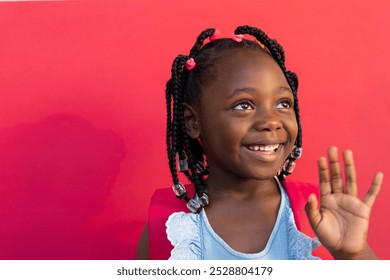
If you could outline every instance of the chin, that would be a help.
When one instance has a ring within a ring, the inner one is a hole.
[[[246,176],[242,176],[247,178],[250,179],[262,181],[265,180],[273,180],[274,178],[278,173],[279,169],[275,170],[254,170],[247,172]]]

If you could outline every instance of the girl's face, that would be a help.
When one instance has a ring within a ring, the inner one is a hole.
[[[216,79],[208,85],[203,88],[200,105],[194,108],[192,127],[193,138],[200,136],[210,169],[210,176],[217,174],[238,177],[242,179],[250,179],[263,180],[272,178],[278,171],[291,151],[297,136],[297,124],[294,109],[294,100],[292,92],[280,68],[270,55],[262,51],[256,50],[244,50],[240,49],[228,51],[224,60],[218,62],[216,69]]]

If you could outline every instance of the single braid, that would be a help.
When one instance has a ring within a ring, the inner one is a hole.
[[[179,142],[178,135],[178,130],[179,126],[178,121],[178,116],[179,106],[182,106],[178,101],[180,94],[182,85],[181,84],[181,70],[185,63],[182,57],[178,56],[174,61],[172,68],[172,78],[167,84],[166,94],[167,96],[167,110],[168,110],[167,117],[167,146],[169,162],[169,166],[174,184],[178,184],[179,182],[177,171],[176,162],[176,153],[178,149]]]
[[[272,56],[283,70],[284,74],[286,74],[286,71],[284,63],[285,63],[285,58],[284,51],[282,47],[275,39],[271,39],[261,30],[257,28],[245,25],[246,26],[240,26],[235,30],[235,34],[246,34],[250,35],[254,37],[260,42],[266,46]]]
[[[214,28],[210,28],[205,30],[197,37],[197,39],[194,45],[191,49],[190,52],[189,57],[194,57],[198,54],[201,49],[203,45],[205,40],[210,37],[214,34],[215,30]]]
[[[198,197],[202,197],[203,193],[207,193],[207,189],[205,185],[204,176],[204,171],[200,171],[198,164],[205,165],[203,157],[204,153],[203,149],[198,140],[193,140],[188,138],[186,134],[184,138],[186,151],[188,158],[188,165],[191,170],[191,174],[190,181],[193,182]],[[210,28],[205,30],[198,36],[196,41],[194,45],[190,51],[189,57],[196,57],[199,53],[206,39],[210,37],[214,34],[215,30],[214,28]],[[193,154],[196,154],[194,159]],[[192,153],[193,150],[196,153]]]
[[[199,197],[203,194],[206,190],[204,182],[203,174],[199,173],[199,172],[196,165],[197,161],[194,158],[193,153],[192,151],[189,137],[185,137],[184,140],[186,152],[188,159],[188,165],[191,170],[191,177],[189,177],[190,181],[194,183],[195,190]]]

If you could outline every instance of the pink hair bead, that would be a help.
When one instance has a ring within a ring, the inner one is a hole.
[[[187,60],[186,63],[186,67],[188,70],[192,70],[196,65],[196,64],[193,58],[191,58]]]
[[[244,35],[242,34],[235,34],[233,33],[232,39],[237,42],[241,42],[244,38]]]

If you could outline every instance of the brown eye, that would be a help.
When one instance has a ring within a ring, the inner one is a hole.
[[[254,108],[250,102],[246,101],[243,101],[239,103],[233,107],[234,110],[238,110],[242,111],[249,110],[253,110]]]
[[[292,105],[291,101],[287,100],[284,100],[280,102],[276,107],[276,108],[281,109],[288,109],[292,107]]]

